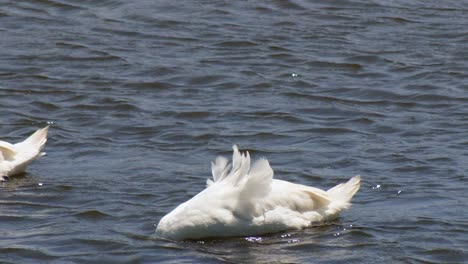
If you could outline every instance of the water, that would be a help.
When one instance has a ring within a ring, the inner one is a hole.
[[[46,150],[49,154],[31,165],[25,174],[0,185],[0,263],[424,263],[462,263],[468,261],[467,179],[468,83],[468,5],[462,1],[194,1],[181,3],[174,1],[93,1],[41,0],[37,1],[1,1],[0,14],[0,135],[3,140],[17,141],[48,122],[53,122]],[[210,177],[210,161],[218,155],[228,155],[234,142],[255,157],[267,156],[279,179],[325,188],[330,187],[356,174],[362,174],[363,184],[353,201],[354,205],[337,220],[321,227],[257,237],[183,242],[172,242],[154,236],[155,225],[163,215],[204,188],[206,178]]]

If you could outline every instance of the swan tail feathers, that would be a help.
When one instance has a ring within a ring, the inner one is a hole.
[[[45,155],[45,152],[40,152],[42,150],[45,145],[47,141],[47,137],[48,131],[50,125],[47,125],[46,127],[39,129],[30,136],[24,141],[23,140],[23,144],[31,146],[35,148],[41,153],[38,155],[41,156]]]
[[[358,190],[359,190],[361,181],[361,177],[358,175],[353,177],[348,181],[348,182],[337,185],[334,187],[328,190],[327,193],[333,200],[337,200],[345,202],[349,202]]]
[[[337,185],[326,192],[330,198],[332,202],[329,207],[330,213],[331,214],[339,213],[341,210],[349,208],[351,205],[351,200],[360,187],[361,181],[361,177],[358,175],[351,178],[348,182]]]

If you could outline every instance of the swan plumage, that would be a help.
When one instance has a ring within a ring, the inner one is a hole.
[[[156,228],[156,233],[164,237],[177,240],[213,237],[242,236],[257,235],[293,229],[307,228],[320,222],[336,219],[341,210],[349,208],[351,199],[360,187],[360,176],[355,176],[345,183],[340,184],[326,191],[316,188],[280,180],[273,179],[273,171],[268,161],[262,158],[251,164],[249,152],[241,153],[236,145],[233,145],[232,164],[224,157],[217,157],[212,164],[213,180],[208,180],[206,188],[189,200],[183,203],[162,218]]]
[[[9,143],[5,141],[0,141],[0,180],[4,181],[13,175],[23,173],[28,165],[33,161],[41,156],[45,155],[45,152],[41,152],[46,143],[49,126],[39,129],[26,139],[24,141],[14,144]]]

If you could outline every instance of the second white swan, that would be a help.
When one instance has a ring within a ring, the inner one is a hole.
[[[38,130],[26,139],[24,141],[14,144],[9,143],[5,141],[0,141],[0,181],[8,180],[10,176],[17,174],[23,173],[28,165],[33,161],[41,156],[45,155],[45,152],[41,152],[46,143],[49,126],[47,126]]]

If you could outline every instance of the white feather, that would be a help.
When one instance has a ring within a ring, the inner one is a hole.
[[[34,160],[46,154],[41,152],[47,140],[47,136],[49,125],[43,128],[38,130],[25,140],[21,142],[15,144],[11,144],[4,141],[0,141],[0,181],[7,177],[24,172],[27,166]]]
[[[226,177],[230,168],[230,165],[227,158],[219,156],[216,159],[213,163],[212,161],[212,170],[213,180],[215,181],[219,181]]]
[[[307,228],[318,222],[337,218],[340,211],[349,207],[351,199],[360,187],[360,176],[352,177],[347,183],[341,184],[327,191],[316,188],[284,181],[273,179],[273,171],[266,159],[260,159],[251,165],[249,152],[242,154],[234,144],[232,166],[231,168],[226,158],[217,158],[212,165],[213,181],[207,180],[207,188],[186,202],[180,205],[161,219],[155,231],[162,236],[177,240],[213,237],[256,235],[292,229]]]

